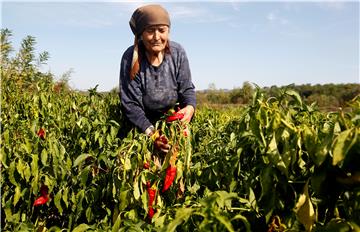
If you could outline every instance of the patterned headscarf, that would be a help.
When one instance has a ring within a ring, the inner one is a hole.
[[[146,27],[153,25],[166,25],[170,28],[170,18],[168,13],[162,6],[158,5],[148,5],[137,8],[134,12],[129,23],[132,31],[135,36],[133,56],[132,61],[130,73],[130,79],[134,79],[140,68],[140,60],[138,48],[138,40]]]

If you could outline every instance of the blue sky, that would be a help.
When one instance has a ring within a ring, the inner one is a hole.
[[[194,83],[198,90],[205,89],[212,83],[219,89],[230,89],[241,86],[246,80],[262,87],[275,85],[279,86],[293,84],[359,83],[359,1],[304,1],[300,2],[288,1],[269,2],[224,1],[165,2],[159,2],[169,11],[172,23],[170,39],[183,45],[187,53]],[[51,58],[43,69],[51,71],[58,78],[64,73],[71,69],[70,85],[75,89],[86,90],[99,84],[98,90],[105,91],[118,86],[119,66],[122,54],[134,41],[128,22],[134,10],[139,6],[154,2],[114,1],[110,2],[90,1],[69,1],[53,2],[39,1],[35,2],[23,1],[12,2],[4,0],[1,4],[1,25],[13,31],[13,45],[17,50],[21,41],[27,34],[36,37],[38,53],[48,51]]]

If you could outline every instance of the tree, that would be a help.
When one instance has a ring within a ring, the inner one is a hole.
[[[8,91],[17,90],[22,91],[25,89],[32,91],[37,91],[42,88],[48,88],[53,82],[53,74],[49,73],[44,73],[40,71],[40,66],[46,63],[49,57],[49,52],[41,52],[37,58],[35,52],[35,37],[28,36],[23,39],[19,50],[14,57],[10,57],[11,53],[13,50],[10,40],[12,33],[9,29],[1,29],[0,37],[1,59],[1,74],[2,84],[7,86]]]

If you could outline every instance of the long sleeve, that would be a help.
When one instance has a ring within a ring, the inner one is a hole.
[[[195,87],[192,82],[191,77],[191,73],[187,56],[184,49],[180,46],[179,53],[179,62],[178,67],[179,65],[177,80],[178,85],[178,89],[179,101],[182,106],[191,105],[195,108],[196,106],[196,100]]]
[[[137,127],[144,132],[148,127],[152,125],[148,118],[146,116],[144,111],[144,107],[142,101],[141,80],[137,77],[133,80],[130,79],[129,71],[131,63],[132,55],[132,47],[130,47],[124,54],[121,61],[120,76],[120,92],[121,104],[123,111],[128,119]]]

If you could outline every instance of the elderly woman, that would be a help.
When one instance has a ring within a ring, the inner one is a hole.
[[[146,5],[135,10],[129,22],[131,29],[135,36],[135,40],[134,45],[129,47],[124,53],[121,61],[120,80],[120,95],[122,108],[123,112],[129,121],[143,132],[150,136],[154,131],[154,124],[168,110],[175,107],[178,102],[180,106],[180,112],[184,114],[182,121],[189,122],[193,116],[196,104],[195,88],[191,80],[191,76],[188,59],[184,50],[180,44],[169,40],[170,24],[169,14],[164,8],[159,5]],[[165,151],[169,148],[167,144],[161,144],[161,141],[157,141],[160,148]]]

